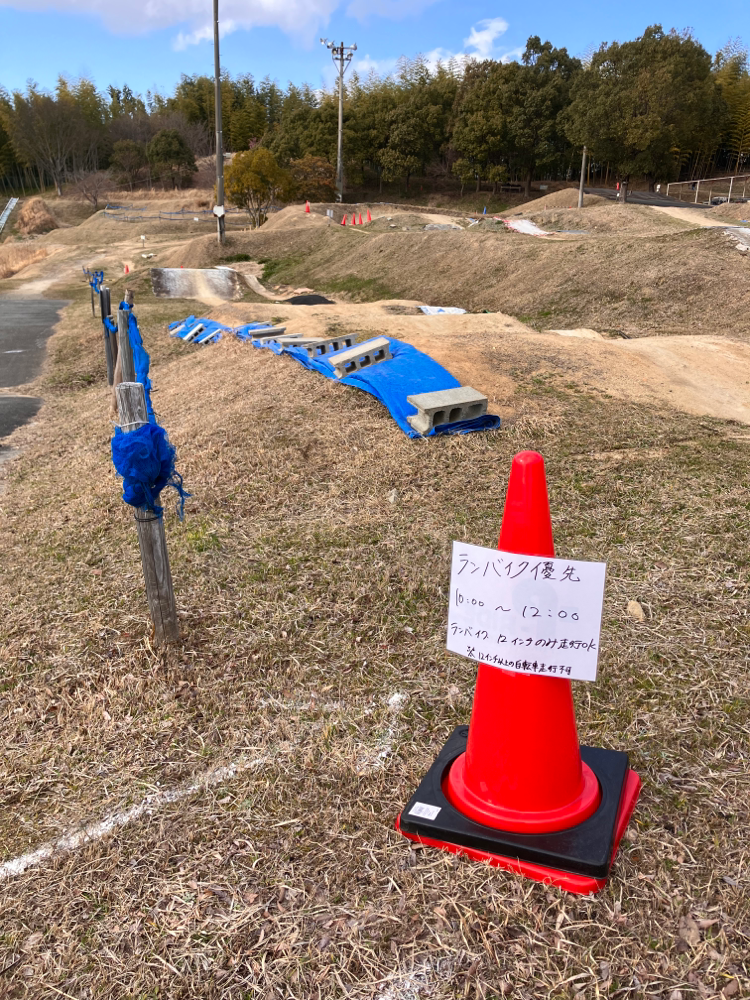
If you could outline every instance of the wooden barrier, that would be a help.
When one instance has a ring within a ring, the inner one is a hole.
[[[135,513],[147,598],[157,645],[176,641],[180,636],[163,517],[141,506]],[[148,422],[144,386],[136,382],[123,381],[115,388],[121,430],[125,433],[131,433]]]

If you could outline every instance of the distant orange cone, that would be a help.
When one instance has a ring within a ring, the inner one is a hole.
[[[346,226],[347,222],[347,216],[348,215],[344,214],[341,224],[342,226]]]
[[[363,225],[362,215],[360,211],[359,218],[359,225]]]
[[[356,217],[356,213],[352,213],[351,221],[351,225],[356,225],[357,223]]]
[[[310,206],[309,201],[310,200],[306,201],[305,213],[308,214],[310,214]]]
[[[367,214],[367,221],[368,223],[372,221],[371,214],[369,209],[368,207]]]
[[[126,264],[124,268],[124,273],[127,274],[129,273],[129,266]]]

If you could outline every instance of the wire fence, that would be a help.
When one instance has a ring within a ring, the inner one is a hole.
[[[744,174],[689,181],[667,183],[666,195],[695,204],[710,205],[716,205],[729,202],[744,202],[748,200],[747,196],[750,192],[750,174]]]
[[[189,210],[185,209],[174,212],[160,211],[156,213],[149,213],[146,208],[139,209],[132,205],[125,205],[107,204],[103,213],[105,217],[124,222],[133,222],[153,220],[172,221],[202,221],[209,222],[215,219],[213,211],[208,209]],[[226,209],[226,216],[248,216],[245,212],[240,209]]]

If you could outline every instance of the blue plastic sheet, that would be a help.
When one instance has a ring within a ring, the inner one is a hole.
[[[174,331],[173,335],[184,340],[188,339],[197,325],[203,325],[203,330],[191,340],[195,343],[211,343],[219,340],[224,332],[228,332],[230,328],[216,321],[204,317],[198,318],[191,314],[185,320],[177,321],[169,324],[169,330]]]
[[[133,357],[136,381],[144,385],[147,412],[149,423],[153,424],[157,423],[151,400],[151,384],[149,376],[150,358],[144,347],[137,321],[130,305],[124,301],[120,303],[119,309],[128,311],[128,331]]]
[[[377,398],[389,411],[400,428],[411,438],[423,437],[408,422],[407,417],[417,413],[417,409],[406,401],[409,395],[460,387],[461,383],[444,368],[427,355],[410,345],[388,337],[392,358],[375,364],[337,381],[360,388]],[[331,379],[336,378],[330,361],[336,354],[310,359],[302,346],[284,345],[270,341],[266,346],[277,354],[288,353],[308,369],[317,371]],[[498,428],[502,422],[498,416],[486,414],[480,417],[439,426],[428,432],[426,436],[441,434],[460,434]],[[254,346],[265,346],[254,340]]]

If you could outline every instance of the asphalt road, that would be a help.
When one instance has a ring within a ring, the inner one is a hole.
[[[39,374],[43,363],[47,340],[59,318],[59,312],[66,303],[60,300],[1,297],[0,302],[0,388],[7,388],[28,383]],[[0,438],[5,437],[36,414],[42,402],[40,398],[0,393]]]
[[[655,206],[693,208],[696,212],[705,211],[712,206],[704,205],[695,205],[689,201],[681,201],[675,198],[667,198],[664,194],[653,192],[628,190],[628,203]],[[596,188],[585,187],[583,192],[612,200],[617,200],[617,192],[610,188]]]

